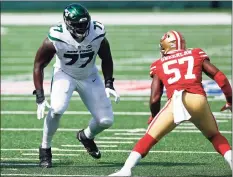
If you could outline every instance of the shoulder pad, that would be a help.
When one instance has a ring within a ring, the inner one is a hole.
[[[201,57],[199,58],[205,59],[209,59],[209,58],[205,51],[204,51],[200,48],[193,48],[192,51],[192,53],[197,55]]]
[[[65,31],[64,29],[64,25],[61,23],[57,25],[51,27],[49,31],[48,38],[51,42],[57,42],[55,41],[60,42],[67,43],[65,36],[66,29]]]
[[[92,41],[96,40],[97,39],[102,38],[102,39],[104,38],[106,33],[105,28],[103,24],[97,21],[91,21],[90,32],[92,37]]]
[[[101,22],[97,21],[91,21],[91,22],[93,26],[92,27],[95,32],[95,33],[99,34],[103,34],[107,32],[105,32],[105,27],[104,26]]]

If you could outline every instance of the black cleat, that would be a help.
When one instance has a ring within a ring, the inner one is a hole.
[[[85,136],[84,131],[85,130],[81,130],[77,132],[77,139],[83,144],[87,151],[93,158],[97,159],[101,158],[101,154],[96,145],[94,141],[94,139],[89,139]]]
[[[51,146],[49,149],[45,149],[40,147],[39,150],[39,159],[40,161],[39,166],[45,168],[51,168],[52,166],[52,159]]]

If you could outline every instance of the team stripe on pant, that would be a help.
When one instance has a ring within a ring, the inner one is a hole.
[[[156,120],[159,116],[169,105],[171,101],[171,98],[160,111],[155,117],[152,121],[147,129],[146,133],[148,133],[148,132]]]

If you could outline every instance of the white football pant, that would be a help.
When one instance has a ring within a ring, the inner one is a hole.
[[[93,118],[90,120],[89,127],[92,134],[95,135],[108,128],[112,125],[114,120],[111,102],[109,98],[107,98],[104,85],[101,78],[98,73],[94,73],[87,78],[83,80],[77,80],[68,75],[59,69],[55,68],[53,77],[50,102],[51,108],[44,122],[44,128],[42,144],[42,148],[49,148],[51,143],[52,137],[56,131],[59,125],[59,121],[62,115],[66,110],[70,101],[72,95],[74,91],[78,92],[80,97],[85,105],[92,115]],[[78,118],[81,115],[73,115],[77,117],[77,121],[79,121]],[[78,112],[78,106],[77,109]]]

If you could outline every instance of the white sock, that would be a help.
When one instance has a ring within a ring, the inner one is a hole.
[[[232,170],[232,150],[228,150],[224,155],[224,159],[227,161],[231,168]]]
[[[131,170],[135,165],[136,167],[136,165],[140,160],[142,158],[140,153],[136,152],[137,151],[132,151],[126,161],[123,167],[122,166],[122,170]]]
[[[89,139],[93,139],[95,135],[91,132],[89,125],[85,130],[84,128],[84,133],[87,138]]]
[[[99,123],[97,123],[97,121],[93,118],[92,118],[89,123],[89,126],[84,130],[84,134],[85,134],[87,138],[92,139],[98,134],[111,126],[111,123],[108,124],[108,123],[104,126]],[[112,122],[112,120],[110,117],[108,121],[108,119],[104,120],[99,120],[99,122]]]

